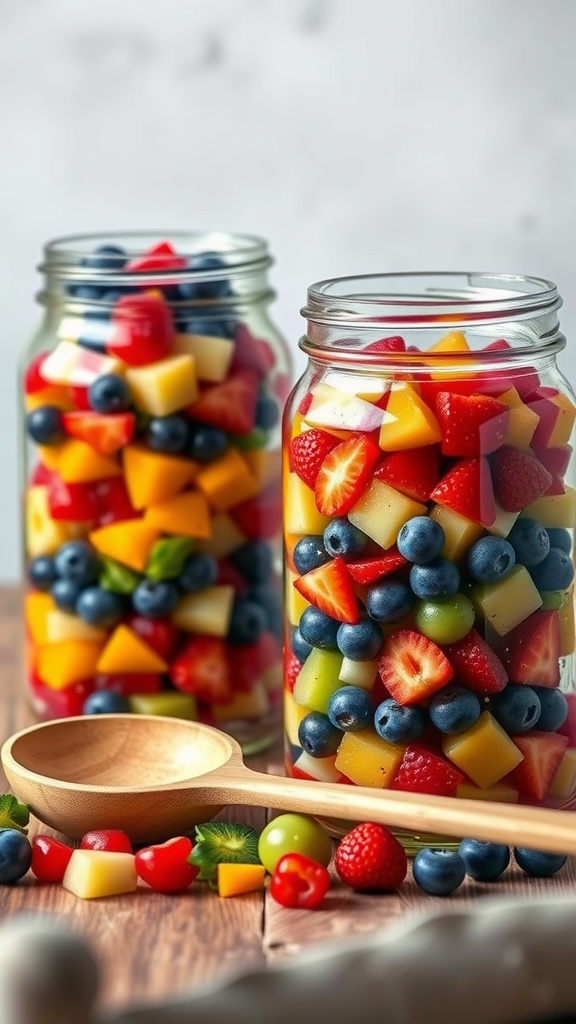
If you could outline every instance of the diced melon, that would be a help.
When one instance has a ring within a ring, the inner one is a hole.
[[[546,446],[551,448],[561,446],[569,443],[576,417],[576,408],[568,397],[560,392],[548,399],[549,403],[557,409],[557,414],[550,433],[546,441]]]
[[[137,888],[138,877],[135,865],[135,859],[132,854],[88,849],[75,849],[69,861],[62,883],[63,887],[78,897],[84,899],[89,899],[116,895],[132,892]]]
[[[192,481],[198,470],[198,464],[185,458],[152,451],[143,445],[137,443],[126,445],[122,454],[126,484],[132,505],[139,510],[173,497]]]
[[[46,643],[57,643],[69,640],[83,640],[103,644],[107,635],[106,631],[90,625],[76,615],[66,613],[57,608],[48,611],[46,623]]]
[[[51,644],[40,649],[38,653],[38,665],[37,669],[39,678],[50,688],[60,690],[75,682],[90,678],[96,673],[103,646],[101,642],[96,643],[86,641],[70,640]]]
[[[211,710],[215,723],[222,723],[240,719],[261,719],[269,709],[269,703],[267,691],[262,681],[257,681],[249,692],[237,692],[231,701],[224,703],[213,704]]]
[[[77,345],[69,341],[61,341],[42,363],[42,377],[51,383],[81,387],[88,387],[99,377],[106,374],[112,374],[119,375],[123,373],[124,365],[119,359]]]
[[[61,447],[58,459],[58,471],[61,478],[65,483],[85,483],[121,475],[122,471],[120,466],[113,458],[109,458],[100,454],[90,445],[80,439],[70,438]]]
[[[487,801],[506,803],[517,803],[519,799],[519,792],[517,788],[501,780],[488,788],[483,789],[471,783],[466,782],[459,785],[456,790],[455,797],[463,799],[475,799]]]
[[[217,875],[218,895],[224,898],[252,892],[262,890],[265,884],[266,869],[263,865],[255,864],[241,864],[220,862],[217,866]]]
[[[285,530],[287,534],[303,535],[314,534],[321,534],[330,522],[329,518],[318,511],[315,500],[314,492],[300,479],[296,473],[288,473],[285,479],[285,496],[284,500],[285,516]]]
[[[103,555],[121,563],[138,572],[143,572],[146,566],[151,549],[159,537],[159,530],[151,525],[143,519],[131,519],[112,523],[89,533],[89,539],[93,546]]]
[[[32,558],[44,555],[53,555],[64,542],[78,535],[78,524],[61,520],[57,521],[51,518],[48,498],[48,487],[38,485],[27,488],[25,500],[26,544],[27,554]]]
[[[349,395],[352,395],[374,404],[379,401],[390,388],[391,380],[382,376],[377,376],[370,373],[358,371],[354,373],[348,373],[338,370],[333,370],[328,372],[324,378],[323,383]]]
[[[188,491],[150,506],[146,510],[144,517],[145,522],[159,531],[165,533],[204,539],[209,538],[211,534],[211,523],[209,507],[205,497],[200,491]]]
[[[26,626],[35,645],[42,645],[48,643],[48,617],[56,608],[55,602],[49,593],[28,593],[24,599],[25,618]]]
[[[341,688],[340,673],[342,655],[338,652],[331,651],[317,648],[313,648],[301,669],[295,683],[293,694],[294,700],[307,708],[327,714],[329,700],[334,692]]]
[[[355,661],[345,656],[342,661],[339,678],[343,682],[350,685],[358,686],[371,692],[378,673],[378,662],[375,660],[359,661]]]
[[[198,396],[197,378],[193,356],[189,354],[176,354],[160,361],[142,366],[127,368],[126,377],[134,403],[138,409],[155,417],[167,416],[184,408],[195,401]]]
[[[382,481],[374,479],[358,502],[353,507],[348,516],[349,521],[383,548],[387,549],[393,545],[401,528],[407,520],[415,516],[426,514],[426,506],[409,498]],[[294,531],[295,532],[307,532],[318,533],[322,530]]]
[[[369,433],[381,426],[384,416],[384,412],[369,402],[325,383],[319,383],[312,389],[313,399],[311,404],[305,415],[306,422],[315,427],[340,429],[350,431],[361,431]]]
[[[139,714],[154,715],[192,720],[198,720],[198,713],[196,701],[192,695],[179,692],[163,692],[129,695],[128,700],[131,713]]]
[[[294,746],[300,746],[300,741],[298,735],[298,731],[301,721],[309,714],[311,709],[296,702],[292,694],[287,689],[284,693],[284,729],[289,742]]]
[[[524,517],[535,518],[544,528],[576,528],[576,489],[566,486],[564,494],[540,497],[524,509],[522,513]]]
[[[299,624],[302,614],[307,607],[310,607],[310,602],[302,595],[299,592],[294,585],[294,582],[300,577],[287,568],[285,578],[285,596],[286,616],[291,625],[296,626]]]
[[[381,449],[388,452],[423,447],[438,442],[442,439],[442,433],[436,417],[417,392],[407,381],[393,386],[387,403],[385,416],[380,430],[379,445]]]
[[[568,800],[576,791],[576,749],[570,748],[565,751],[562,759],[553,779],[547,795],[556,799]]]
[[[243,456],[254,478],[257,482],[259,490],[263,490],[276,480],[280,478],[281,470],[281,464],[280,453],[276,450],[270,450],[261,448],[251,451],[244,451]]]
[[[204,381],[218,383],[223,381],[228,373],[234,352],[234,341],[218,337],[180,333],[175,336],[173,351],[178,354],[189,354],[193,357],[198,379]]]
[[[509,409],[506,430],[502,443],[523,450],[529,446],[539,421],[538,412],[523,403],[516,388],[512,387],[502,394],[497,399],[507,405]]]
[[[234,587],[227,585],[218,585],[208,587],[197,593],[191,593],[182,597],[172,616],[173,624],[186,631],[208,635],[222,637],[227,635],[229,629],[234,599]]]
[[[574,587],[571,587],[566,600],[559,611],[559,628],[560,638],[559,657],[568,657],[574,653],[576,640],[576,629],[574,599]]]
[[[246,539],[234,522],[226,513],[218,513],[211,521],[211,536],[198,542],[197,551],[209,554],[218,559],[226,557],[246,543]]]
[[[375,788],[387,788],[393,781],[404,755],[405,747],[400,745],[394,745],[379,737],[373,729],[366,729],[361,731],[345,733],[337,752],[335,763],[335,768],[357,785]]]
[[[441,525],[445,534],[445,543],[441,555],[453,562],[460,562],[466,555],[471,546],[483,535],[484,529],[482,525],[466,518],[445,506],[435,505],[430,512],[430,517]]]
[[[526,568],[516,564],[507,577],[494,583],[478,584],[472,587],[469,595],[477,612],[500,636],[504,636],[541,606],[542,598]]]
[[[489,711],[485,711],[471,728],[459,734],[443,736],[442,745],[444,754],[478,786],[483,789],[488,789],[507,775],[523,760],[523,754]]]
[[[493,523],[486,527],[489,533],[502,538],[506,538],[510,532],[521,512],[508,512],[503,509],[495,502],[494,507],[495,518]]]
[[[247,463],[236,449],[230,448],[223,456],[201,469],[195,480],[196,486],[203,492],[211,506],[218,512],[223,512],[240,503],[256,495],[259,490],[259,485],[250,471]]]
[[[167,671],[167,663],[137,635],[125,625],[121,624],[115,629],[102,652],[97,665],[97,672],[104,674],[159,673]]]
[[[335,767],[336,755],[320,758],[313,758],[307,753],[303,751],[294,764],[294,768],[317,781],[335,783],[341,779],[342,773]]]

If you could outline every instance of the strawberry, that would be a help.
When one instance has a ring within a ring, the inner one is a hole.
[[[97,480],[93,485],[93,493],[96,506],[96,516],[95,523],[98,527],[139,517],[141,513],[134,509],[123,478],[119,477],[110,477]]]
[[[437,444],[424,447],[404,450],[389,454],[374,473],[374,478],[384,481],[416,501],[425,502],[429,500],[431,492],[437,484],[440,476],[439,463],[439,453]]]
[[[156,619],[133,613],[126,620],[127,626],[164,660],[169,660],[174,653],[178,643],[180,635],[178,628],[167,619]],[[134,690],[130,692],[140,692]]]
[[[389,829],[381,825],[368,822],[356,826],[341,840],[336,850],[334,864],[337,873],[341,880],[353,889],[362,891],[379,890],[389,891],[397,889],[407,876],[407,858],[405,850]]]
[[[553,477],[553,481],[552,488],[556,483],[561,485],[569,465],[573,450],[570,445],[566,445],[548,448],[537,448],[532,444],[532,450],[534,455]],[[558,494],[564,492],[564,488],[552,492]],[[552,493],[549,488],[546,494]]]
[[[568,743],[568,737],[556,733],[542,732],[534,729],[527,734],[510,737],[524,756],[524,760],[512,771],[511,776],[523,796],[539,801],[543,800],[547,796],[550,786],[562,759]]]
[[[341,516],[347,514],[360,498],[371,476],[374,467],[381,454],[379,447],[367,435],[358,435],[337,445],[325,458],[318,473],[315,488],[316,505],[319,511],[328,516]]]
[[[511,387],[515,387],[520,397],[524,399],[532,395],[538,388],[540,384],[539,376],[533,367],[520,367],[512,369],[499,369],[494,365],[482,380],[483,386],[482,390],[491,394],[502,394]],[[510,343],[503,339],[499,339],[483,347],[482,351],[488,352],[493,351],[504,351],[512,349]]]
[[[336,558],[305,574],[294,581],[294,587],[313,605],[337,621],[355,624],[359,623],[359,609],[351,578],[348,574],[346,564],[341,556]]]
[[[531,684],[553,688],[559,685],[560,679],[559,657],[560,647],[560,632],[558,611],[554,610],[539,610],[529,616],[505,636],[505,649],[503,659],[511,681],[518,683]]]
[[[464,780],[464,775],[442,757],[420,744],[411,744],[406,749],[398,771],[392,783],[391,788],[397,790],[446,796],[451,795]]]
[[[211,704],[228,703],[233,697],[231,673],[225,642],[220,638],[210,636],[196,635],[189,639],[170,666],[170,678],[177,688]]]
[[[313,428],[298,435],[291,440],[289,448],[289,463],[291,471],[295,472],[302,481],[314,490],[319,470],[325,458],[338,444],[337,438],[327,432]]]
[[[395,547],[377,557],[353,563],[347,563],[347,570],[353,581],[365,587],[409,564],[407,560]]]
[[[364,348],[363,351],[375,353],[382,352],[406,352],[406,345],[404,339],[400,336],[388,336],[390,337],[383,338],[371,343]]]
[[[246,644],[229,645],[228,654],[233,671],[232,677],[234,691],[249,692],[253,689],[255,683],[273,664],[277,664],[281,657],[281,651],[274,637],[268,632],[264,632],[256,643]]]
[[[134,258],[128,262],[124,268],[127,271],[135,272],[164,271],[181,270],[187,268],[187,258],[178,255],[169,241],[163,241],[153,245],[142,255]]]
[[[405,705],[418,703],[430,696],[447,684],[453,677],[454,671],[442,650],[433,642],[414,630],[404,629],[393,633],[386,638],[378,662],[378,671],[383,684],[398,703]]]
[[[42,352],[33,358],[28,365],[25,372],[24,381],[24,389],[26,394],[31,394],[42,390],[48,386],[48,382],[43,377],[41,372],[43,363],[48,359],[49,352]]]
[[[478,695],[485,695],[498,693],[504,688],[508,680],[507,674],[503,664],[491,648],[473,628],[463,639],[452,644],[444,646],[443,650],[454,670],[459,683]]]
[[[518,512],[544,494],[552,483],[552,476],[535,456],[509,446],[504,446],[493,456],[492,469],[495,496],[498,502],[506,512]]]
[[[468,519],[478,522],[488,527],[494,523],[496,516],[493,488],[487,459],[482,456],[458,461],[442,478],[430,495],[431,499],[449,508]]]
[[[234,334],[235,346],[230,372],[234,374],[238,371],[249,371],[254,373],[261,379],[265,378],[274,364],[274,356],[268,343],[257,338],[253,335],[246,325],[239,323]],[[268,353],[272,353],[272,361],[270,365],[270,357]]]
[[[490,453],[499,448],[503,441],[507,425],[509,409],[505,404],[492,397],[478,394],[464,395],[443,391],[436,396],[436,414],[442,430],[441,450],[444,455],[455,456],[471,456]]]
[[[241,435],[250,433],[254,425],[256,405],[258,396],[259,378],[252,370],[243,370],[229,376],[224,382],[204,388],[196,402],[186,407],[185,413],[192,418],[217,427],[227,432]]]
[[[137,673],[129,672],[114,674],[98,674],[93,678],[94,690],[112,692],[124,697],[159,692],[162,688],[162,676],[157,673]]]
[[[296,681],[302,667],[302,664],[294,654],[290,652],[287,655],[287,659],[285,669],[285,674],[286,682],[289,692],[293,692]]]
[[[280,490],[276,481],[269,486],[256,497],[249,499],[233,507],[228,513],[247,539],[259,539],[270,540],[276,537],[280,531],[282,508]]]
[[[105,456],[115,453],[132,439],[135,429],[135,418],[133,413],[124,413],[104,414],[93,412],[76,412],[63,413],[62,422],[65,432],[70,436],[85,441],[98,453]]]

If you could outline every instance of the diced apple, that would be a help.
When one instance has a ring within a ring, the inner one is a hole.
[[[494,583],[474,585],[470,592],[470,597],[478,614],[501,636],[505,635],[541,606],[542,598],[526,568],[521,565],[516,565],[505,579]]]
[[[176,335],[173,347],[173,351],[178,354],[190,354],[194,360],[198,379],[204,381],[218,383],[225,379],[229,370],[234,352],[234,341],[218,337],[182,333]]]
[[[340,780],[342,773],[335,767],[336,755],[320,758],[313,758],[307,753],[303,751],[294,764],[294,768],[314,780],[324,782],[335,783]]]
[[[330,521],[328,517],[319,512],[316,506],[314,492],[294,473],[288,473],[285,482],[285,530],[288,535],[295,535],[322,534],[324,530]]]
[[[63,689],[75,682],[92,677],[96,672],[103,646],[101,642],[78,640],[69,640],[42,647],[38,653],[38,663],[37,672],[40,679],[49,687],[56,690]]]
[[[351,431],[361,431],[369,433],[381,426],[384,416],[384,412],[369,402],[365,401],[353,394],[349,394],[337,388],[325,383],[319,383],[312,389],[313,399],[311,404],[305,415],[306,422],[312,426],[333,428]]]
[[[383,548],[387,549],[393,545],[401,528],[407,520],[415,516],[426,514],[426,506],[412,500],[382,481],[374,479],[358,502],[354,506],[348,515],[349,521]],[[320,533],[322,530],[301,530],[296,532]]]
[[[154,715],[191,720],[198,720],[198,712],[195,698],[191,694],[168,692],[129,695],[128,700],[131,712],[137,714]]]
[[[219,585],[206,588],[200,592],[188,594],[182,597],[172,616],[173,623],[184,631],[222,637],[227,635],[229,629],[234,599],[234,587],[226,585]]]
[[[380,430],[379,445],[382,450],[389,452],[423,447],[438,442],[442,439],[442,432],[434,414],[412,385],[404,382],[393,386],[387,404],[384,419]]]
[[[489,533],[502,538],[506,538],[514,525],[521,512],[508,512],[503,509],[495,502],[494,504],[495,516],[495,520],[491,525],[486,527]]]
[[[573,529],[576,525],[576,490],[571,487],[565,487],[565,493],[558,495],[540,497],[524,509],[522,513],[524,517],[535,518],[544,528],[566,528]]]
[[[455,562],[459,562],[465,557],[470,547],[485,533],[482,525],[466,518],[445,506],[435,505],[430,512],[430,517],[441,525],[445,534],[445,543],[442,552],[443,557]]]
[[[224,723],[239,719],[259,719],[264,717],[269,708],[268,694],[264,685],[261,681],[257,681],[249,692],[237,692],[231,701],[226,703],[213,703],[211,710],[215,723]]]
[[[84,899],[90,899],[132,892],[137,888],[138,878],[135,866],[135,860],[133,854],[87,849],[74,849],[62,882],[63,887],[78,897]]]
[[[507,775],[523,760],[523,755],[516,745],[490,713],[486,710],[471,728],[460,734],[444,736],[442,743],[444,754],[480,788],[488,789]]]
[[[193,357],[188,354],[177,354],[160,361],[143,366],[129,368],[126,372],[126,378],[133,399],[138,409],[155,417],[167,416],[186,407],[197,399],[198,393],[196,371]]]
[[[337,752],[335,763],[336,769],[357,785],[375,788],[386,788],[390,786],[398,770],[406,747],[399,745],[394,745],[379,737],[373,729],[365,729],[360,731],[345,733]]]
[[[371,692],[378,673],[378,663],[376,660],[360,661],[355,661],[345,656],[342,661],[339,678],[343,682],[350,685],[358,686]]]
[[[341,687],[340,672],[342,657],[341,653],[317,648],[313,648],[297,677],[293,692],[294,700],[307,708],[327,714],[329,700],[334,692]]]

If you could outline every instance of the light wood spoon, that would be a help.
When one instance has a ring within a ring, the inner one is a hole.
[[[289,779],[257,772],[245,766],[239,745],[225,733],[199,723],[163,717],[110,714],[56,720],[27,728],[8,739],[0,750],[3,767],[14,792],[42,822],[71,837],[79,838],[88,830],[98,828],[124,829],[135,843],[156,842],[184,833],[230,804],[262,806],[355,821],[373,821],[418,833],[434,832],[453,837],[465,836],[567,854],[576,854],[576,813],[568,811],[527,807]]]

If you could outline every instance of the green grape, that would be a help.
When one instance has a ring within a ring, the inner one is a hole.
[[[258,854],[267,871],[272,874],[281,857],[289,853],[299,853],[327,866],[331,860],[332,846],[329,834],[313,817],[294,813],[287,813],[274,818],[263,830],[259,839]]]
[[[466,636],[473,627],[475,618],[474,608],[470,600],[459,592],[450,597],[433,601],[429,600],[420,602],[415,615],[415,622],[417,629],[426,637],[437,644],[448,644],[456,642]]]

